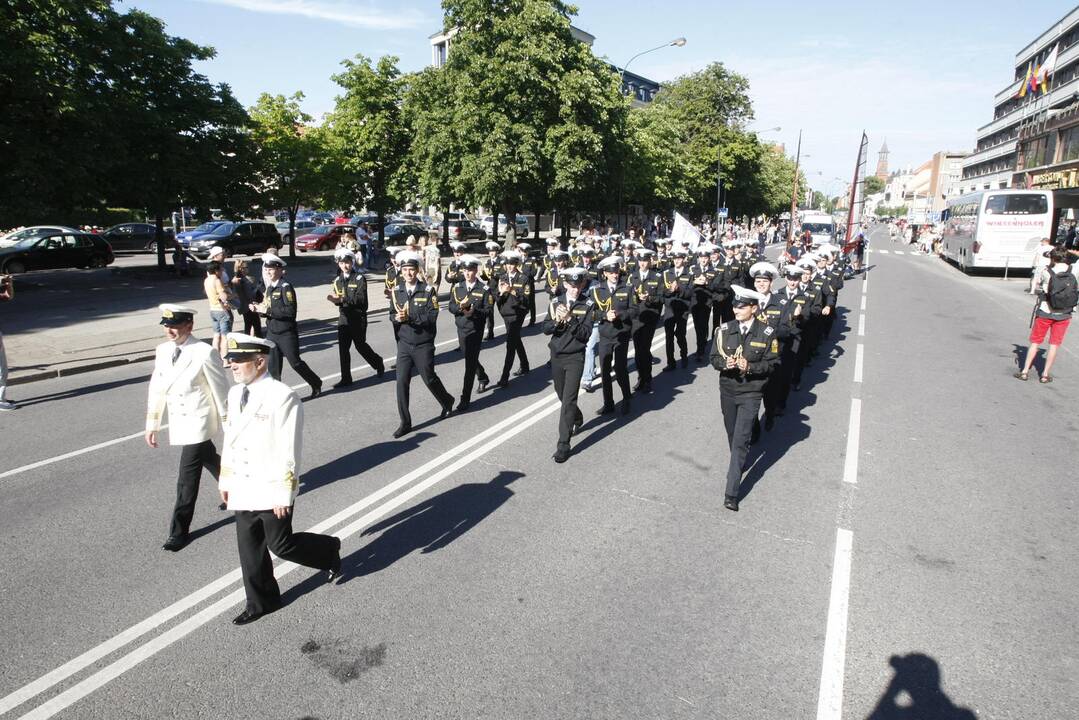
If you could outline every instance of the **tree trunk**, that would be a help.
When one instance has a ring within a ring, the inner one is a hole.
[[[450,212],[449,207],[449,203],[445,207],[442,225],[442,236],[444,249],[449,250],[449,218],[448,213]]]
[[[541,214],[537,204],[537,208],[534,212],[534,225],[535,223],[534,238],[535,242],[538,244],[540,240],[540,216]]]
[[[165,235],[163,225],[163,217],[159,211],[155,216],[155,239],[157,251],[157,265],[159,270],[166,270]]]
[[[563,249],[569,248],[570,230],[570,214],[568,209],[563,209],[562,212],[561,240],[563,245]]]
[[[289,255],[290,259],[295,258],[295,222],[298,209],[298,204],[294,204],[288,208],[289,224],[289,230],[288,234],[289,240]]]
[[[377,210],[377,221],[379,226],[378,233],[378,237],[379,241],[378,244],[380,248],[385,248],[385,224],[384,220],[385,214],[383,207],[379,207]]]

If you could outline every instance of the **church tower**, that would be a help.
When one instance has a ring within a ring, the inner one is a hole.
[[[889,151],[885,140],[880,149],[878,156],[878,162],[875,176],[882,180],[886,181],[888,177],[888,157]]]

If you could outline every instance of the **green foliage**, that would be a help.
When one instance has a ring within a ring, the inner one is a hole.
[[[864,178],[864,193],[866,196],[876,194],[884,190],[885,184],[883,180],[875,175],[871,175]]]
[[[908,212],[908,207],[904,205],[900,206],[890,206],[878,205],[875,211],[875,215],[879,217],[885,217],[889,216],[894,217],[905,217]]]

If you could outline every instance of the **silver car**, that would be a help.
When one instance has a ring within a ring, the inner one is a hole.
[[[66,226],[31,226],[13,232],[0,238],[0,247],[5,247],[12,246],[22,240],[33,238],[39,238],[54,234],[67,233],[82,233],[83,231]]]
[[[309,232],[319,224],[312,220],[301,220],[297,219],[294,224],[295,234],[297,238]],[[290,242],[289,231],[289,222],[276,222],[275,227],[281,237],[282,244],[286,244]]]
[[[515,232],[517,237],[523,237],[528,235],[529,231],[528,219],[524,215],[517,214],[515,217]],[[495,237],[494,228],[494,216],[488,214],[480,221],[480,227],[491,237]],[[503,215],[498,215],[498,236],[504,236],[507,229],[507,218]]]

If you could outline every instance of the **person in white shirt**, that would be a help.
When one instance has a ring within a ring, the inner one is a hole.
[[[150,380],[144,438],[149,447],[156,448],[164,414],[168,413],[170,444],[182,446],[175,502],[169,533],[163,549],[175,552],[187,545],[203,467],[216,478],[220,475],[220,458],[212,440],[220,428],[225,414],[228,385],[219,354],[209,345],[192,336],[195,309],[180,305],[164,304],[159,307],[167,341],[156,348],[154,370]]]
[[[1050,266],[1042,271],[1039,282],[1042,288],[1035,308],[1028,348],[1022,369],[1013,376],[1026,382],[1042,342],[1049,336],[1049,347],[1040,378],[1042,385],[1052,382],[1051,370],[1068,329],[1079,295],[1079,285],[1072,267],[1067,261],[1070,254],[1061,248],[1050,252]]]
[[[235,625],[246,625],[282,606],[280,590],[275,578],[270,552],[286,561],[327,571],[331,583],[341,576],[340,541],[337,537],[312,533],[294,533],[292,529],[293,506],[298,492],[303,424],[303,409],[299,398],[288,386],[269,376],[268,355],[274,344],[270,341],[238,333],[230,333],[227,338],[227,356],[236,385],[230,389],[221,462],[220,493],[222,499],[235,514],[239,553],[247,602],[244,611],[232,620]]]

